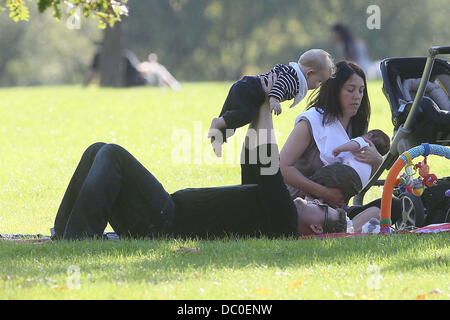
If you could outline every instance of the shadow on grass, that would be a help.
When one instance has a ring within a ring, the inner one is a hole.
[[[66,275],[68,266],[77,265],[84,274],[92,274],[97,279],[123,278],[129,281],[145,281],[153,283],[183,279],[183,274],[224,270],[245,271],[251,268],[324,268],[330,265],[343,267],[363,263],[382,264],[381,271],[403,271],[449,264],[448,245],[449,235],[399,235],[395,236],[378,236],[359,238],[316,240],[282,239],[271,240],[262,238],[229,238],[212,240],[180,239],[101,241],[58,241],[41,245],[12,243],[0,243],[0,276],[6,274],[21,277],[56,277]],[[197,247],[201,249],[197,252],[177,252],[180,247]],[[427,255],[422,253],[431,250]]]

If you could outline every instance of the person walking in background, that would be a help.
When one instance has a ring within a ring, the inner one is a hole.
[[[337,44],[337,57],[341,59],[356,62],[364,71],[368,80],[380,78],[381,74],[379,66],[380,61],[371,62],[365,43],[358,37],[353,34],[349,28],[340,23],[336,23],[331,27],[332,37]]]

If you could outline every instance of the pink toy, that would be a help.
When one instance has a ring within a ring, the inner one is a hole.
[[[429,173],[429,166],[427,164],[427,158],[425,157],[423,161],[415,165],[415,167],[419,169],[419,175],[423,178],[425,178]]]

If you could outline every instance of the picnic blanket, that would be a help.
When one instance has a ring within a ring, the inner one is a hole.
[[[34,235],[26,234],[0,234],[0,241],[33,243],[40,244],[52,241],[51,236],[49,236],[38,234]],[[391,234],[428,234],[435,233],[450,232],[450,223],[442,223],[440,224],[434,224],[411,230],[404,229],[404,230],[393,231]],[[358,232],[353,233],[334,233],[302,236],[298,239],[318,239],[341,238],[351,238],[364,237],[378,235],[390,235],[388,234],[366,233]],[[103,236],[105,240],[110,240],[119,241],[119,236],[113,232],[104,232]]]
[[[4,241],[15,242],[38,243],[36,244],[38,244],[52,241],[50,236],[47,236],[39,234],[34,235],[26,234],[6,234],[2,233],[1,235],[0,233],[0,242],[6,242]]]
[[[450,232],[450,223],[442,223],[440,224],[434,224],[423,227],[412,231],[414,233],[435,233],[446,232]]]
[[[16,242],[33,243],[40,244],[42,243],[51,242],[52,240],[51,236],[44,235],[38,234],[32,235],[34,234],[9,234],[1,233],[0,236],[0,242],[6,242],[4,241],[12,242]],[[103,237],[106,240],[115,240],[115,241],[119,240],[119,238],[117,234],[113,232],[104,232]]]
[[[442,223],[440,224],[434,224],[430,225],[420,228],[413,229],[393,230],[392,234],[425,234],[446,232],[450,232],[450,223]],[[370,236],[379,235],[389,235],[391,234],[371,233],[366,233],[357,232],[353,233],[334,233],[303,236],[299,238],[304,239],[317,239],[338,238],[353,238]]]

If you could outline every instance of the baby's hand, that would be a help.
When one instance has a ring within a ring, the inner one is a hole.
[[[270,102],[270,109],[271,113],[273,111],[275,115],[279,115],[282,111],[281,109],[281,105],[279,101],[275,99],[271,99]]]
[[[341,153],[340,149],[339,148],[335,148],[332,152],[333,156],[336,157]]]

